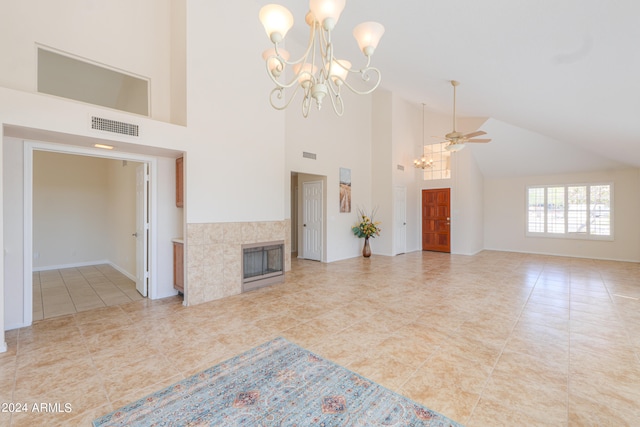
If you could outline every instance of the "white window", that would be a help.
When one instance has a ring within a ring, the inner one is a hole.
[[[585,184],[583,185],[561,185],[533,186],[527,187],[527,222],[526,235],[531,236],[577,238],[592,239],[613,240],[613,184]]]
[[[451,179],[451,152],[445,150],[444,147],[449,143],[436,143],[423,146],[423,157],[429,166],[424,169],[424,180],[428,180]]]

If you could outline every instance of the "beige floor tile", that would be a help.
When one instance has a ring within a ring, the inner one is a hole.
[[[121,273],[108,266],[88,266],[90,267],[73,268],[40,272],[34,272],[34,290],[33,317],[35,321],[67,314],[92,310],[96,308],[123,304],[138,300],[144,299],[135,289],[135,283]]]
[[[559,423],[553,424],[543,418],[537,419],[521,412],[515,411],[513,407],[481,398],[474,410],[469,422],[465,425],[468,427],[507,426],[547,427],[552,425],[559,426],[567,425],[565,423]]]
[[[46,300],[63,315],[65,305],[75,306],[73,313],[35,322],[31,327],[6,332],[8,351],[0,356],[0,398],[73,402],[73,412],[45,419],[35,414],[0,418],[5,425],[88,425],[92,419],[236,355],[279,334],[333,361],[469,426],[546,426],[633,425],[640,416],[640,313],[638,301],[624,296],[638,297],[639,264],[583,260],[560,257],[485,251],[473,256],[416,252],[397,257],[358,258],[325,264],[295,259],[284,283],[197,306],[185,307],[180,296],[154,301],[140,297],[132,281],[106,265],[34,273],[34,313],[47,317]],[[108,302],[124,303],[107,307]]]

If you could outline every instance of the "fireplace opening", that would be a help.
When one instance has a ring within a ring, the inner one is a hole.
[[[284,281],[284,242],[268,242],[246,245],[242,245],[242,291],[244,292]]]

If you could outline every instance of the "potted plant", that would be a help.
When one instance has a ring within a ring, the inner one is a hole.
[[[362,209],[358,209],[358,219],[359,223],[352,227],[352,231],[356,237],[365,239],[363,250],[363,257],[371,257],[371,251],[369,242],[369,238],[375,238],[375,236],[379,236],[381,230],[379,221],[374,221],[374,216],[376,212],[376,208],[372,211],[371,215],[367,215]]]

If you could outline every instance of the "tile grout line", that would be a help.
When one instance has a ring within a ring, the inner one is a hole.
[[[479,392],[479,397],[476,403],[472,409],[468,418],[467,423],[471,420],[474,413],[486,389],[487,385],[493,374],[498,363],[504,352],[504,351],[508,344],[515,329],[521,318],[526,306],[531,298],[531,297],[541,275],[544,270],[544,264],[536,276],[536,281],[530,290],[526,300],[523,304],[518,315],[515,320],[498,356],[495,361],[480,393]]]

